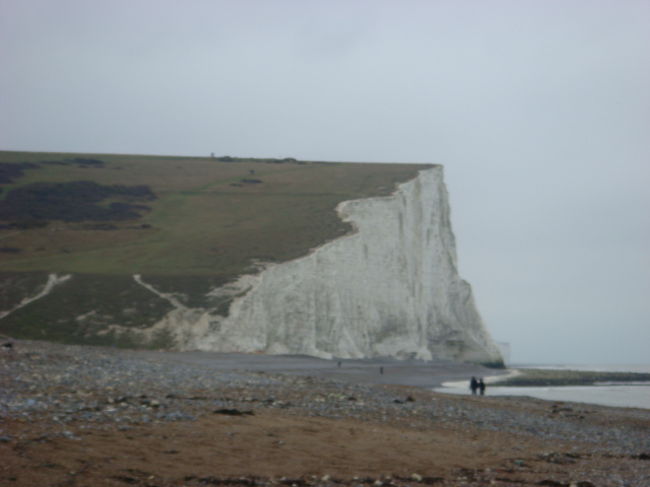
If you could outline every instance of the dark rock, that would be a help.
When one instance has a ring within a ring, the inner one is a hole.
[[[436,477],[426,476],[422,478],[421,483],[427,484],[431,484],[442,483],[446,480],[442,477]]]
[[[223,409],[218,409],[212,412],[215,414],[219,414],[226,415],[235,416],[254,415],[254,412],[251,410],[241,410],[235,409],[221,408]]]
[[[127,484],[136,484],[140,481],[136,478],[128,476],[115,476],[111,478]]]
[[[185,477],[185,481],[198,480],[200,484],[205,485],[228,485],[226,486],[235,485],[252,486],[261,485],[261,481],[260,481],[254,477],[250,478],[245,477],[233,478],[222,478],[213,476],[198,478],[193,476]]]

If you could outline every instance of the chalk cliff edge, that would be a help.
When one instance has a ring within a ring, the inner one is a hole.
[[[500,352],[488,333],[475,306],[470,285],[458,276],[454,234],[451,228],[448,197],[440,165],[419,172],[418,177],[400,185],[391,196],[347,201],[338,205],[337,210],[342,219],[353,224],[354,232],[316,248],[307,256],[288,262],[270,265],[254,275],[244,275],[236,282],[210,292],[214,297],[228,296],[232,298],[227,316],[220,316],[210,310],[186,308],[174,296],[158,294],[174,307],[161,321],[138,333],[151,336],[162,331],[171,334],[177,349],[231,352],[260,352],[272,354],[304,354],[321,357],[360,358],[386,356],[405,358],[462,360],[487,363],[501,362]],[[138,283],[156,292],[141,276],[133,276]]]

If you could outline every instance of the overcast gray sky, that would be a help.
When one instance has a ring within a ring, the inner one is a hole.
[[[200,155],[210,154],[348,161],[433,162],[445,165],[461,273],[473,286],[480,311],[494,338],[512,344],[515,362],[650,363],[650,0],[514,0],[346,1],[82,0],[0,0],[0,149],[17,150]]]

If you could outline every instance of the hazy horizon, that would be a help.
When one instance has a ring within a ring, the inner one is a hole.
[[[233,1],[162,1],[0,0],[0,150],[207,156],[211,153],[243,157],[293,157],[304,160],[435,163],[444,165],[461,274],[472,285],[479,310],[494,339],[511,343],[513,362],[564,363],[649,363],[650,334],[650,37],[650,2],[644,0],[486,1]]]

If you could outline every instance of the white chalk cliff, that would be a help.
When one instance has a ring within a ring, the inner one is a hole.
[[[349,201],[340,204],[336,210],[344,220],[353,223],[354,232],[315,249],[309,255],[289,262],[273,265],[253,276],[245,276],[227,289],[214,290],[214,294],[239,294],[232,303],[228,317],[222,317],[205,310],[188,309],[178,305],[164,320],[149,329],[149,334],[164,328],[171,332],[180,348],[216,351],[264,352],[274,354],[305,354],[323,357],[355,358],[385,356],[428,359],[434,358],[492,362],[501,360],[498,349],[488,334],[476,309],[469,284],[460,278],[457,271],[455,242],[450,223],[447,191],[444,184],[442,167],[437,166],[420,172],[417,178],[400,185],[392,196]]]

